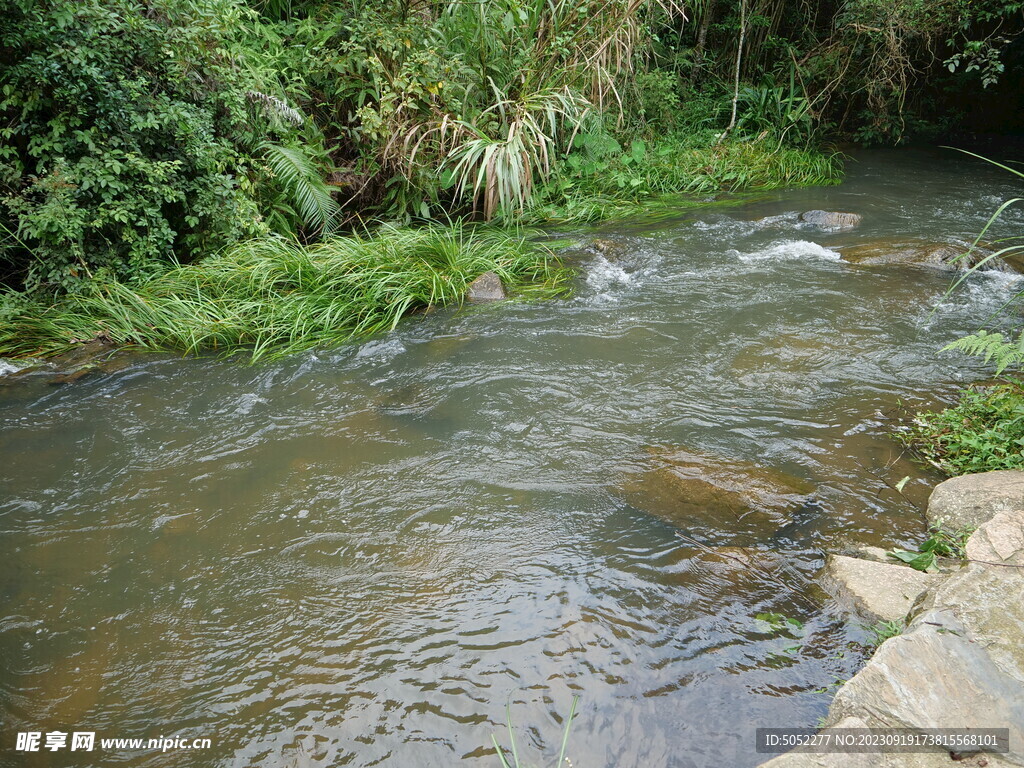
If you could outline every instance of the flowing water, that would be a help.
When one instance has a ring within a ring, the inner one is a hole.
[[[980,275],[933,312],[951,277],[927,269],[851,266],[838,259],[842,247],[883,237],[972,238],[1013,187],[1011,176],[945,150],[861,153],[840,187],[770,193],[736,206],[712,206],[574,234],[582,244],[600,236],[622,245],[618,260],[576,248],[582,271],[574,297],[559,301],[495,305],[410,319],[392,334],[345,347],[251,367],[231,361],[144,355],[124,370],[57,388],[29,375],[0,388],[0,656],[1,760],[14,764],[95,766],[498,766],[490,736],[504,741],[507,701],[524,763],[555,755],[573,693],[582,698],[567,750],[574,766],[753,766],[756,726],[813,725],[827,709],[834,683],[856,672],[868,633],[813,582],[825,550],[851,542],[910,546],[923,534],[919,505],[936,479],[908,463],[884,431],[897,403],[921,403],[979,375],[978,366],[938,348],[981,325],[1020,286],[1002,274]],[[651,450],[677,448],[787,472],[815,485],[814,500],[792,510],[787,524],[736,537],[729,526],[677,527],[622,490],[651,468]],[[13,755],[15,732],[56,730],[123,738],[207,737],[213,746],[205,752],[135,750]],[[812,208],[859,211],[865,222],[855,233],[827,234],[799,226],[795,213]],[[784,631],[755,617],[769,611],[801,621]],[[891,486],[910,474],[903,498]]]

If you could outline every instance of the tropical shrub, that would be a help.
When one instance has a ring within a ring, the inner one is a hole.
[[[240,37],[252,13],[232,0],[83,0],[73,3],[12,0],[0,18],[0,55],[11,64],[0,69],[0,216],[3,238],[0,255],[28,287],[69,287],[99,269],[120,278],[150,275],[175,259],[186,261],[265,230],[252,184],[257,175],[274,176],[257,149],[267,137],[291,135],[303,118],[280,99],[263,93],[260,80],[245,60]]]

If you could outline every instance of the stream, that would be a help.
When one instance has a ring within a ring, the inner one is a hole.
[[[573,695],[581,697],[567,752],[575,767],[756,766],[755,727],[813,726],[827,710],[835,684],[857,672],[871,634],[814,582],[825,552],[856,542],[913,547],[924,537],[920,507],[938,478],[910,462],[887,434],[899,406],[934,405],[985,372],[980,363],[939,349],[983,324],[1022,284],[1004,273],[979,273],[943,302],[952,275],[927,268],[854,266],[839,259],[844,247],[890,238],[970,241],[1016,185],[1011,175],[945,149],[858,151],[838,187],[779,191],[570,232],[581,273],[571,299],[468,307],[411,318],[392,333],[343,347],[252,366],[229,360],[144,353],[123,370],[58,387],[29,375],[0,384],[0,744],[0,764],[99,766],[499,766],[490,738],[507,745],[506,703],[524,765],[553,764]],[[814,486],[813,500],[793,510],[785,524],[737,534],[729,525],[686,527],[624,490],[647,476],[653,452],[679,449],[785,472]],[[16,731],[95,731],[98,738],[209,737],[209,750],[49,752],[11,757]],[[809,209],[854,211],[865,221],[853,232],[827,233],[799,224],[796,214]],[[622,253],[612,259],[586,247],[596,238],[611,240]],[[1020,231],[1024,217],[1010,210],[1000,226]],[[783,628],[757,614],[793,618]],[[756,563],[776,563],[770,579]]]

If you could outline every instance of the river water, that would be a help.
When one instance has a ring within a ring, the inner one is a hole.
[[[936,309],[951,277],[928,269],[850,266],[837,257],[843,247],[884,237],[972,238],[1013,187],[1012,176],[946,150],[860,152],[841,186],[753,195],[741,205],[684,210],[571,234],[582,244],[600,236],[624,249],[616,261],[577,247],[582,272],[573,298],[441,312],[410,320],[386,337],[252,367],[232,361],[145,355],[124,370],[56,388],[28,375],[0,389],[0,696],[3,764],[126,766],[498,766],[490,736],[504,742],[507,702],[524,764],[553,760],[573,694],[581,699],[567,749],[573,766],[753,766],[756,726],[813,726],[826,711],[834,684],[857,671],[869,633],[813,583],[825,550],[853,542],[908,546],[922,538],[921,504],[936,479],[906,461],[884,431],[897,404],[919,404],[981,374],[977,365],[938,348],[985,323],[1016,287],[1004,274],[980,275]],[[788,472],[815,486],[814,500],[792,511],[787,525],[738,538],[730,527],[673,525],[622,490],[650,468],[652,450],[678,448]],[[102,738],[210,737],[208,751],[102,750],[14,755],[15,731],[94,731]],[[827,234],[797,225],[795,213],[812,208],[857,211],[865,222],[855,233]],[[786,631],[755,617],[769,611],[797,620]],[[910,475],[902,497],[891,485]],[[757,560],[782,564],[767,574]]]

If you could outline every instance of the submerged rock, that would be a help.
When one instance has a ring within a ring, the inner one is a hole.
[[[128,367],[131,363],[131,355],[120,348],[104,336],[82,343],[72,351],[49,360],[57,368],[49,383],[56,385],[73,383],[88,375],[94,374],[113,373]]]
[[[850,599],[857,610],[871,620],[897,621],[905,619],[921,595],[941,577],[921,572],[894,562],[879,562],[832,554],[827,561],[825,575],[826,581],[839,600]]]
[[[946,480],[935,487],[928,501],[927,516],[930,523],[935,524],[941,519],[946,528],[954,531],[968,527],[977,527],[991,519],[1000,512],[1018,512],[1024,515],[1024,470],[997,470],[989,472],[956,477]]]
[[[501,280],[496,273],[489,271],[479,276],[467,288],[467,300],[471,302],[485,302],[502,300],[507,297]]]
[[[820,210],[812,210],[800,214],[799,221],[828,231],[844,231],[856,228],[862,222],[862,217],[858,214],[846,212],[832,212]]]
[[[1017,250],[1010,253],[1003,254],[999,259],[1005,267],[1005,271],[1013,272],[1019,274],[1024,274],[1024,252]]]
[[[627,482],[622,489],[629,501],[635,506],[680,528],[703,535],[749,536],[753,540],[760,540],[772,535],[790,521],[789,512],[809,502],[814,488],[810,483],[786,473],[747,462],[735,461],[682,449],[652,452],[654,468]]]
[[[736,353],[730,365],[731,371],[738,376],[762,373],[776,375],[780,373],[793,374],[803,377],[817,370],[834,366],[837,355],[851,353],[856,349],[842,339],[836,339],[833,335],[828,338],[816,335],[803,335],[796,333],[781,333],[775,335],[769,340],[756,339],[745,343]]]
[[[992,252],[983,248],[972,249],[969,245],[961,244],[899,239],[890,238],[839,248],[842,260],[861,266],[918,266],[947,271],[965,270],[979,263]],[[1006,263],[994,258],[983,265],[981,269],[1006,269]]]
[[[7,384],[32,372],[44,368],[50,367],[45,360],[34,358],[22,358],[18,359],[0,358],[0,385]]]
[[[602,238],[597,238],[591,243],[590,248],[605,257],[606,259],[613,260],[623,255],[627,249],[626,244],[618,241]]]
[[[0,383],[7,384],[29,377],[55,385],[74,383],[87,375],[117,372],[131,365],[133,355],[120,347],[104,335],[87,341],[73,342],[74,346],[68,352],[46,359],[28,359],[10,362],[21,364],[0,366]]]
[[[676,578],[676,583],[682,583],[689,587],[699,599],[720,601],[739,595],[751,596],[757,588],[762,588],[767,584],[771,590],[778,590],[778,582],[784,580],[782,556],[770,550],[733,546],[705,547],[689,555]]]

